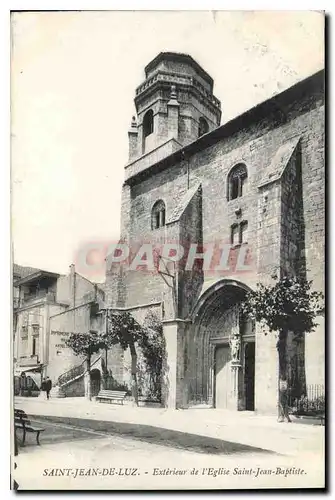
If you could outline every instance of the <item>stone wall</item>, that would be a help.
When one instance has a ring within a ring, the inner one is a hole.
[[[177,317],[183,319],[188,318],[195,304],[200,292],[203,282],[202,262],[196,259],[191,270],[185,269],[187,264],[187,260],[185,255],[178,272],[176,285],[178,305],[177,312]],[[201,185],[199,187],[183,212],[178,222],[179,228],[179,240],[185,250],[187,256],[190,249],[188,244],[197,243],[196,251],[201,253],[203,251],[202,238],[202,196]]]
[[[259,413],[276,415],[277,411],[278,391],[278,356],[276,346],[276,336],[271,332],[266,333],[266,332],[258,323],[256,326],[256,335],[255,356],[256,360],[255,367],[255,410]]]
[[[170,165],[166,162],[157,167],[154,176],[133,180],[122,205],[123,235],[134,246],[144,242],[160,241],[166,236],[163,230],[151,231],[151,208],[158,199],[165,201],[167,218],[190,186],[201,183],[202,189],[201,215],[203,243],[230,242],[231,225],[237,220],[236,210],[240,209],[243,219],[248,221],[248,246],[252,254],[251,271],[235,273],[229,275],[253,287],[258,280],[268,282],[273,271],[280,269],[289,270],[292,257],[296,260],[305,248],[307,278],[313,280],[316,290],[324,287],[324,141],[324,110],[322,88],[312,87],[301,93],[298,99],[282,98],[282,106],[273,101],[266,115],[249,123],[230,133],[225,134],[225,125],[221,129],[221,138],[201,150],[190,154],[186,153],[184,159]],[[256,340],[256,408],[275,407],[277,358],[274,336],[266,336],[258,332]],[[118,286],[122,291],[123,303],[127,307],[160,300],[165,289],[164,281],[155,273],[134,271],[124,275]],[[271,183],[265,187],[259,187],[269,166],[276,156],[280,147],[295,136],[300,136],[299,167],[301,171],[301,186],[290,167],[296,164],[297,158],[293,158],[283,185],[278,182]],[[248,169],[248,185],[243,197],[233,201],[227,201],[227,181],[230,168],[242,161]],[[322,328],[314,334],[308,336],[306,348],[306,367],[315,366],[324,359]],[[217,279],[212,271],[204,271],[204,283]],[[183,232],[193,238],[191,223],[189,228],[185,227]],[[107,275],[106,287],[111,289],[115,286]],[[263,404],[265,390],[272,394]],[[314,370],[315,382],[321,370]],[[170,348],[177,345],[175,337]]]
[[[49,324],[49,351],[47,371],[48,375],[55,384],[59,376],[74,367],[81,364],[83,358],[79,356],[75,356],[71,349],[65,346],[65,340],[71,332],[84,333],[88,333],[90,329],[97,330],[103,328],[102,322],[103,320],[102,316],[91,317],[91,304],[87,304],[50,316]]]
[[[63,386],[63,391],[66,397],[84,397],[85,395],[85,389],[84,376],[81,377],[68,384],[64,387]]]
[[[243,217],[248,220],[249,246],[257,263],[257,254],[263,258],[264,245],[258,248],[257,231],[259,224],[259,205],[262,195],[257,188],[266,168],[281,145],[294,135],[301,134],[301,162],[303,186],[303,205],[306,234],[306,261],[309,279],[315,279],[316,286],[322,286],[323,264],[323,206],[324,200],[320,197],[323,187],[321,148],[323,132],[323,107],[309,98],[309,102],[302,101],[300,108],[296,103],[285,115],[280,117],[275,114],[259,123],[250,125],[246,130],[241,130],[210,147],[194,155],[186,160],[156,174],[154,178],[142,181],[130,188],[130,202],[122,207],[125,220],[124,229],[128,230],[128,236],[131,242],[151,241],[156,237],[151,229],[151,208],[155,201],[162,198],[166,205],[167,217],[180,198],[187,190],[187,169],[189,169],[189,186],[200,181],[202,186],[203,242],[210,243],[217,241],[230,242],[230,225],[234,219],[236,206],[240,204]],[[127,291],[127,305],[134,305],[140,301],[149,301],[157,298],[163,286],[162,281],[152,276],[138,273],[125,280],[124,285]],[[242,160],[248,168],[248,191],[241,199],[228,202],[226,196],[227,175],[232,166]],[[273,221],[272,228],[269,232],[268,239],[276,239],[279,234],[278,225]],[[205,274],[204,280],[213,278],[210,272]],[[278,256],[273,256],[274,265],[278,265]],[[272,192],[270,196],[279,197],[279,193]],[[274,203],[279,207],[279,198]],[[261,267],[265,265],[260,262]]]

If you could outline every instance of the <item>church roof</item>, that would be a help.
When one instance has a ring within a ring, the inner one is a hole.
[[[273,96],[267,100],[262,102],[226,123],[204,135],[191,143],[150,166],[146,169],[134,175],[126,180],[126,184],[133,184],[140,180],[152,175],[157,171],[160,171],[187,158],[200,151],[204,150],[220,141],[229,137],[241,130],[245,130],[253,124],[257,123],[263,120],[268,121],[270,126],[271,122],[279,123],[286,120],[286,111],[291,105],[296,106],[296,102],[302,102],[300,112],[307,110],[312,108],[317,99],[322,99],[324,95],[324,83],[325,77],[324,70],[322,70],[299,82],[282,92]]]
[[[188,54],[175,52],[160,52],[156,57],[145,66],[145,71],[146,77],[161,61],[165,60],[169,61],[185,63],[194,68],[197,73],[213,87],[214,82],[211,76]]]
[[[258,185],[259,188],[276,181],[280,179],[282,176],[290,159],[294,152],[300,140],[300,136],[295,136],[280,146],[272,160],[265,169],[265,171],[259,184]]]
[[[175,222],[178,221],[190,202],[201,186],[201,184],[199,183],[192,188],[187,190],[185,194],[181,199],[172,212],[166,223],[166,224],[170,224]]]

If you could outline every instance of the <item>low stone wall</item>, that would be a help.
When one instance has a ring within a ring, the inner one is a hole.
[[[66,397],[81,397],[85,396],[84,376],[83,378],[83,376],[79,378],[70,383],[65,386],[62,387]]]

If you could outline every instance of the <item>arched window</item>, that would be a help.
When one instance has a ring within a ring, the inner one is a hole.
[[[153,136],[151,134],[153,133],[154,129],[154,121],[153,112],[150,108],[146,113],[143,118],[142,131],[142,153],[145,153],[145,151],[150,150],[150,146],[152,141]]]
[[[202,117],[201,116],[199,120],[198,133],[198,137],[199,137],[205,134],[209,131],[209,126],[206,120]]]
[[[149,135],[153,133],[154,127],[153,111],[152,110],[148,110],[143,119],[143,137],[144,139]]]
[[[243,196],[245,189],[248,174],[247,173],[247,169],[245,165],[241,163],[235,166],[230,172],[228,176],[228,186],[227,195],[228,201]]]
[[[151,218],[151,228],[153,229],[157,229],[161,227],[165,226],[165,215],[166,213],[165,204],[162,200],[158,200],[154,205],[152,209]]]

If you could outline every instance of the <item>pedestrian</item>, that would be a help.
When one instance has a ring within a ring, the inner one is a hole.
[[[46,391],[46,380],[44,377],[41,383],[41,391],[42,393]]]
[[[278,422],[283,422],[286,420],[289,424],[291,421],[289,414],[289,403],[288,384],[286,376],[284,376],[280,379],[279,384],[279,408],[280,412]]]
[[[49,400],[51,388],[52,388],[52,383],[49,377],[46,377],[45,384],[45,389],[47,397],[48,401]]]

